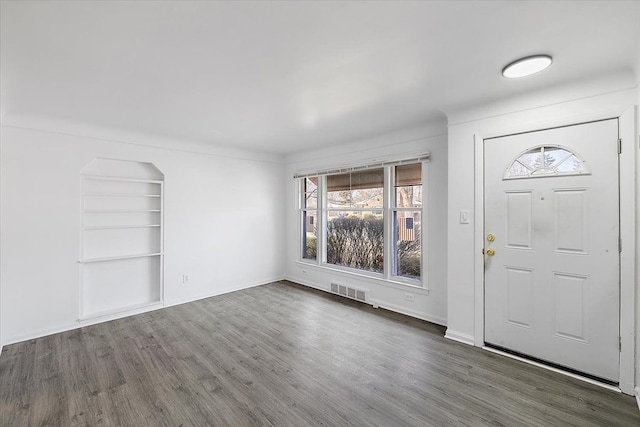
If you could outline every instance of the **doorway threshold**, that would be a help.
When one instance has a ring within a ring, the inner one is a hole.
[[[595,385],[617,393],[621,393],[621,389],[617,386],[598,379],[586,376],[576,372],[572,372],[557,366],[553,366],[547,363],[529,358],[523,355],[517,354],[494,347],[485,345],[481,348],[490,352],[523,362],[535,366],[548,370]]]

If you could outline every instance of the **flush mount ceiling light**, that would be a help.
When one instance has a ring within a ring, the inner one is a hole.
[[[530,56],[519,59],[505,66],[502,71],[502,75],[507,78],[516,78],[528,76],[534,74],[543,70],[550,66],[552,62],[551,56],[545,55],[533,55],[535,56]]]

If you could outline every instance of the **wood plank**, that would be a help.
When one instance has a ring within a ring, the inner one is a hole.
[[[340,426],[397,425],[420,426],[466,425],[544,426],[549,425],[640,425],[640,413],[633,398],[492,353],[444,339],[442,327],[283,281],[6,346],[0,358],[0,425],[215,425]]]

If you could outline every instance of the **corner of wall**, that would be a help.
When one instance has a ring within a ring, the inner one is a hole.
[[[187,153],[211,155],[226,158],[284,164],[284,155],[263,151],[232,147],[223,143],[186,138],[177,138],[160,134],[155,134],[128,130],[119,128],[102,126],[84,122],[48,116],[31,114],[9,114],[3,117],[3,126],[72,137],[84,138],[90,140],[144,147],[167,149]]]
[[[439,119],[418,125],[385,133],[372,137],[355,140],[341,144],[330,145],[311,150],[293,153],[285,157],[284,161],[288,169],[293,169],[301,167],[310,162],[317,166],[335,167],[340,165],[346,160],[357,158],[361,161],[368,161],[375,158],[399,152],[404,152],[405,148],[415,146],[417,142],[446,135],[447,131],[447,123],[446,116],[442,115]]]
[[[640,278],[640,197],[636,197],[636,207],[635,212],[636,218],[636,254],[635,267],[636,297],[636,329],[635,367],[635,389],[639,407],[640,409],[640,312],[638,309],[640,306],[640,283],[638,279]],[[636,87],[635,114],[635,136],[637,140],[634,142],[636,157],[636,195],[640,190],[640,84]],[[640,54],[637,72],[640,73]]]
[[[0,225],[1,223],[2,201],[2,167],[3,145],[2,143],[4,131],[3,120],[3,116],[0,108]],[[1,357],[3,343],[2,328],[3,323],[2,318],[2,272],[1,259],[2,253],[0,249],[0,355]],[[1,249],[1,240],[2,238],[0,234],[0,247]]]
[[[475,338],[471,335],[465,334],[460,332],[454,331],[448,328],[445,334],[445,338],[465,344],[469,345],[474,346]]]

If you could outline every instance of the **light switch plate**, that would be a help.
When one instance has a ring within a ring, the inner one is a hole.
[[[469,224],[470,222],[469,218],[470,214],[468,210],[461,210],[460,213],[460,223],[463,224]]]

